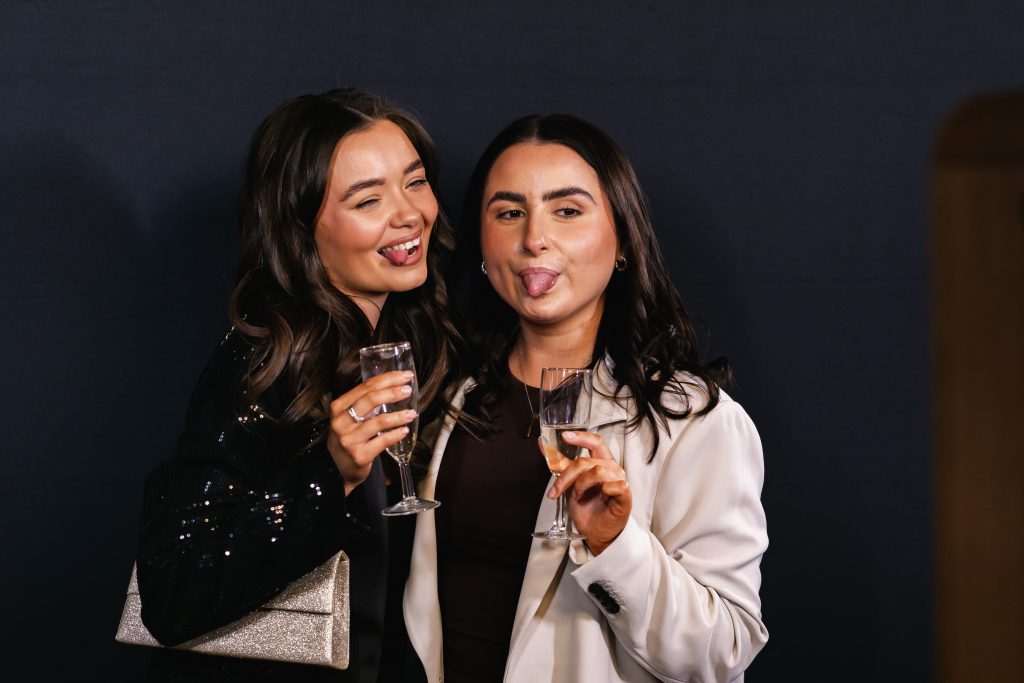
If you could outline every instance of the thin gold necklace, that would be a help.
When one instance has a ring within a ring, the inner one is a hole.
[[[523,378],[522,383],[529,407],[530,417],[526,431],[525,438],[529,438],[532,434],[532,426],[535,419],[539,420],[539,412],[534,412],[532,401],[529,395],[528,386],[525,380],[526,375],[524,369],[524,364],[522,358],[522,351],[520,347],[517,357],[520,367],[520,374]]]

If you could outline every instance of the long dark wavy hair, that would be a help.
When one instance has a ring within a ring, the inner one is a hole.
[[[706,393],[707,400],[695,414],[706,414],[718,404],[720,386],[732,376],[724,357],[707,364],[699,361],[696,334],[668,273],[651,223],[647,203],[631,163],[613,139],[595,125],[569,114],[530,115],[512,122],[487,146],[475,168],[466,195],[456,273],[459,290],[468,292],[467,307],[462,313],[469,343],[475,354],[470,367],[481,391],[479,420],[487,422],[500,394],[511,387],[507,360],[519,336],[517,313],[498,296],[481,271],[480,220],[486,178],[498,157],[509,147],[526,142],[564,145],[581,156],[595,171],[613,210],[615,227],[626,269],[614,272],[605,291],[605,305],[591,356],[595,368],[607,355],[617,395],[625,388],[635,401],[637,411],[627,426],[632,431],[646,421],[653,437],[652,459],[659,445],[658,423],[667,429],[668,419],[685,417],[693,413],[684,383]],[[674,409],[665,398],[670,393],[682,398],[683,410]]]
[[[325,198],[334,151],[343,137],[386,119],[402,129],[418,153],[431,188],[438,188],[438,160],[432,141],[415,117],[379,96],[356,89],[348,88],[299,97],[280,106],[262,122],[250,142],[239,201],[241,253],[236,282],[229,300],[229,316],[236,329],[255,345],[248,374],[239,394],[240,405],[256,402],[270,387],[283,380],[288,402],[281,414],[270,416],[286,425],[329,418],[331,398],[359,383],[358,348],[379,342],[405,340],[412,342],[420,386],[421,418],[426,424],[444,409],[442,391],[458,373],[460,338],[449,316],[446,284],[440,275],[454,248],[453,231],[441,207],[432,231],[427,258],[428,277],[423,285],[410,291],[389,293],[375,329],[360,308],[332,285],[318,255],[314,238],[316,219]]]

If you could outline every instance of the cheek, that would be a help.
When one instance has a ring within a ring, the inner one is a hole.
[[[435,195],[431,192],[426,192],[416,204],[417,209],[424,219],[425,228],[429,229],[433,226],[439,213],[439,205]]]
[[[609,230],[606,226],[598,226],[578,233],[578,239],[574,241],[574,251],[578,260],[587,262],[601,270],[607,264],[611,265],[614,261],[618,246],[617,238],[613,230]]]
[[[381,227],[372,222],[351,219],[339,220],[318,226],[315,238],[318,250],[322,256],[326,253],[332,254],[335,258],[344,259],[375,248],[379,241],[382,231]]]
[[[508,236],[499,228],[484,224],[482,225],[480,238],[481,242],[481,250],[485,260],[491,260],[502,257],[504,252],[507,248]]]

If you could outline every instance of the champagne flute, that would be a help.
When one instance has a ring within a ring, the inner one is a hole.
[[[552,474],[557,478],[579,455],[583,447],[566,443],[562,435],[568,431],[587,432],[589,424],[592,395],[592,370],[579,368],[543,368],[541,377],[539,418],[543,453]],[[569,517],[567,491],[556,499],[557,508],[555,521],[548,530],[533,533],[534,537],[558,541],[582,540],[585,536],[571,531],[571,523]]]
[[[363,382],[379,374],[394,371],[410,371],[414,374],[411,382],[412,394],[407,398],[391,403],[384,404],[378,409],[384,412],[394,412],[409,409],[418,410],[418,385],[415,373],[415,366],[410,342],[396,342],[366,347],[359,349],[361,371]],[[421,499],[416,496],[409,464],[417,437],[418,417],[407,425],[409,433],[394,445],[387,447],[388,454],[398,462],[400,471],[403,499],[396,504],[383,510],[382,515],[393,516],[417,513],[438,507],[440,503],[436,501]]]

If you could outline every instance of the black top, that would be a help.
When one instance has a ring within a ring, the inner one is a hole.
[[[540,392],[530,387],[529,406],[523,384],[513,380],[512,388],[492,413],[497,432],[481,440],[457,428],[448,442],[438,475],[436,497],[442,504],[435,513],[437,533],[439,590],[443,630],[445,682],[450,683],[501,681],[509,649],[512,628],[540,504],[551,477],[537,443],[539,432],[535,415]],[[474,391],[467,395],[464,409],[474,415]]]
[[[344,483],[320,436],[327,428],[323,421],[287,429],[267,416],[279,414],[291,399],[278,381],[258,402],[238,409],[236,395],[253,347],[234,330],[219,344],[194,391],[174,455],[150,473],[145,485],[137,561],[143,623],[162,644],[178,644],[229,623],[264,604],[291,583],[343,549],[350,559],[350,668],[343,672],[300,665],[297,670],[340,681],[409,680],[379,675],[385,631],[388,645],[411,655],[401,615],[400,592],[408,571],[413,521],[381,517],[387,498],[382,467],[376,462],[368,479],[345,498]],[[294,670],[272,663],[240,662],[202,655],[178,658],[219,670],[223,678],[232,664],[249,677],[256,671]]]

